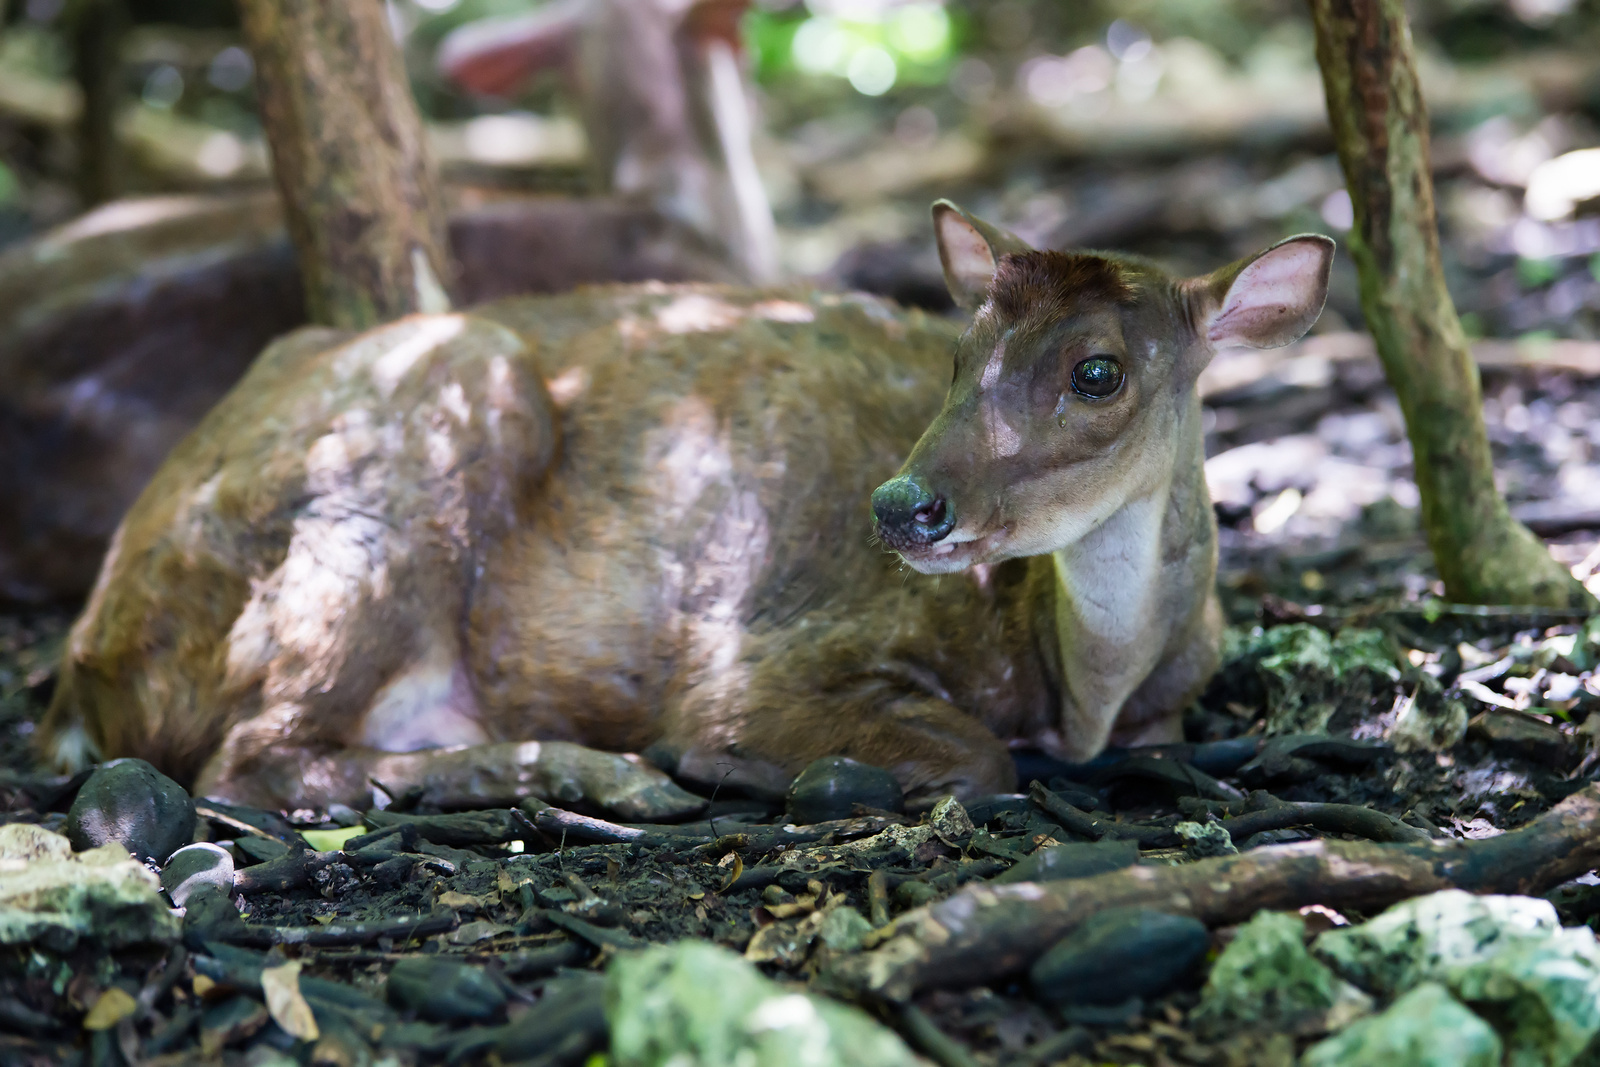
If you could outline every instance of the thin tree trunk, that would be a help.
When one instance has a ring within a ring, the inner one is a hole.
[[[1448,596],[1459,602],[1573,606],[1593,600],[1534,535],[1511,516],[1494,483],[1478,373],[1443,277],[1430,172],[1428,123],[1402,0],[1310,0],[1329,117],[1355,212],[1348,244],[1359,273],[1362,307],[1388,379],[1398,396],[1411,440],[1425,531]]]
[[[77,132],[79,193],[85,207],[111,200],[118,192],[118,146],[114,128],[122,78],[121,48],[130,19],[124,0],[85,0],[70,10],[74,76],[83,97]]]
[[[312,321],[344,328],[362,328],[415,311],[443,311],[450,305],[444,288],[451,276],[445,233],[445,213],[423,130],[382,0],[240,0],[241,20],[255,61],[257,92],[277,182],[304,278]]]

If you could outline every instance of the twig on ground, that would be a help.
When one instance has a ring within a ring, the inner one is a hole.
[[[1035,779],[1029,786],[1029,797],[1043,812],[1070,832],[1092,841],[1097,841],[1103,838],[1135,840],[1144,848],[1174,847],[1178,841],[1173,831],[1165,827],[1118,823],[1109,819],[1097,818],[1069,804]]]
[[[398,829],[412,828],[418,837],[436,844],[459,848],[481,845],[501,845],[524,838],[526,832],[509,809],[490,809],[477,811],[431,815],[415,815],[376,810],[368,811],[362,821],[374,831],[346,842],[347,851],[361,848]]]
[[[969,1051],[958,1042],[947,1035],[923,1012],[914,1005],[907,1004],[900,1007],[898,1012],[899,1030],[913,1048],[927,1056],[941,1067],[979,1067],[978,1062]]]
[[[265,891],[285,892],[305,884],[315,872],[335,862],[342,862],[342,853],[335,851],[319,852],[307,850],[289,851],[278,858],[236,870],[234,877],[235,890],[242,895]]]
[[[1284,801],[1257,790],[1250,797],[1251,810],[1234,818],[1224,819],[1220,822],[1237,844],[1255,833],[1298,826],[1310,826],[1323,832],[1347,834],[1378,842],[1405,843],[1424,843],[1432,840],[1432,835],[1378,810],[1350,804],[1295,802]]]
[[[879,929],[889,923],[888,876],[884,870],[878,870],[869,875],[867,886],[869,909],[869,918],[872,926]]]

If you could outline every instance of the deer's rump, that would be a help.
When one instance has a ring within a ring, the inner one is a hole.
[[[489,304],[470,315],[414,317],[356,338],[307,329],[276,344],[168,460],[120,526],[90,603],[74,631],[47,732],[61,749],[87,741],[101,756],[140,755],[185,780],[212,778],[274,746],[391,749],[556,737],[619,751],[674,737],[680,747],[765,730],[772,749],[774,702],[799,709],[786,729],[803,734],[878,685],[873,671],[922,670],[913,652],[959,624],[973,649],[992,649],[964,685],[994,694],[1026,627],[992,608],[993,593],[964,580],[909,584],[893,557],[869,543],[868,494],[901,460],[937,408],[948,378],[950,327],[860,296],[656,286],[606,288]]]

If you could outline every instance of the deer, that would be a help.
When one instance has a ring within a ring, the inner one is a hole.
[[[1217,667],[1222,619],[1215,591],[1216,527],[1205,484],[1198,376],[1220,345],[1281,346],[1302,337],[1322,311],[1334,246],[1325,236],[1297,235],[1203,276],[1177,277],[1142,257],[1042,250],[944,200],[932,215],[948,288],[970,319],[965,328],[861,294],[702,284],[619,285],[490,303],[467,313],[413,315],[356,336],[310,327],[278,340],[165,463],[118,528],[88,604],[70,632],[41,740],[64,769],[115,756],[141,756],[206,796],[269,808],[384,804],[408,791],[443,809],[547,799],[647,822],[690,817],[705,802],[679,784],[719,783],[774,798],[815,758],[841,754],[891,770],[913,805],[1014,789],[1012,747],[1029,744],[1068,761],[1088,759],[1108,745],[1180,740],[1182,712]]]

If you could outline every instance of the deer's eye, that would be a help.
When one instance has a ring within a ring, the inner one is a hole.
[[[1074,391],[1086,397],[1098,399],[1109,397],[1120,388],[1124,380],[1124,372],[1121,364],[1112,358],[1097,357],[1081,361],[1072,369],[1071,382]]]

